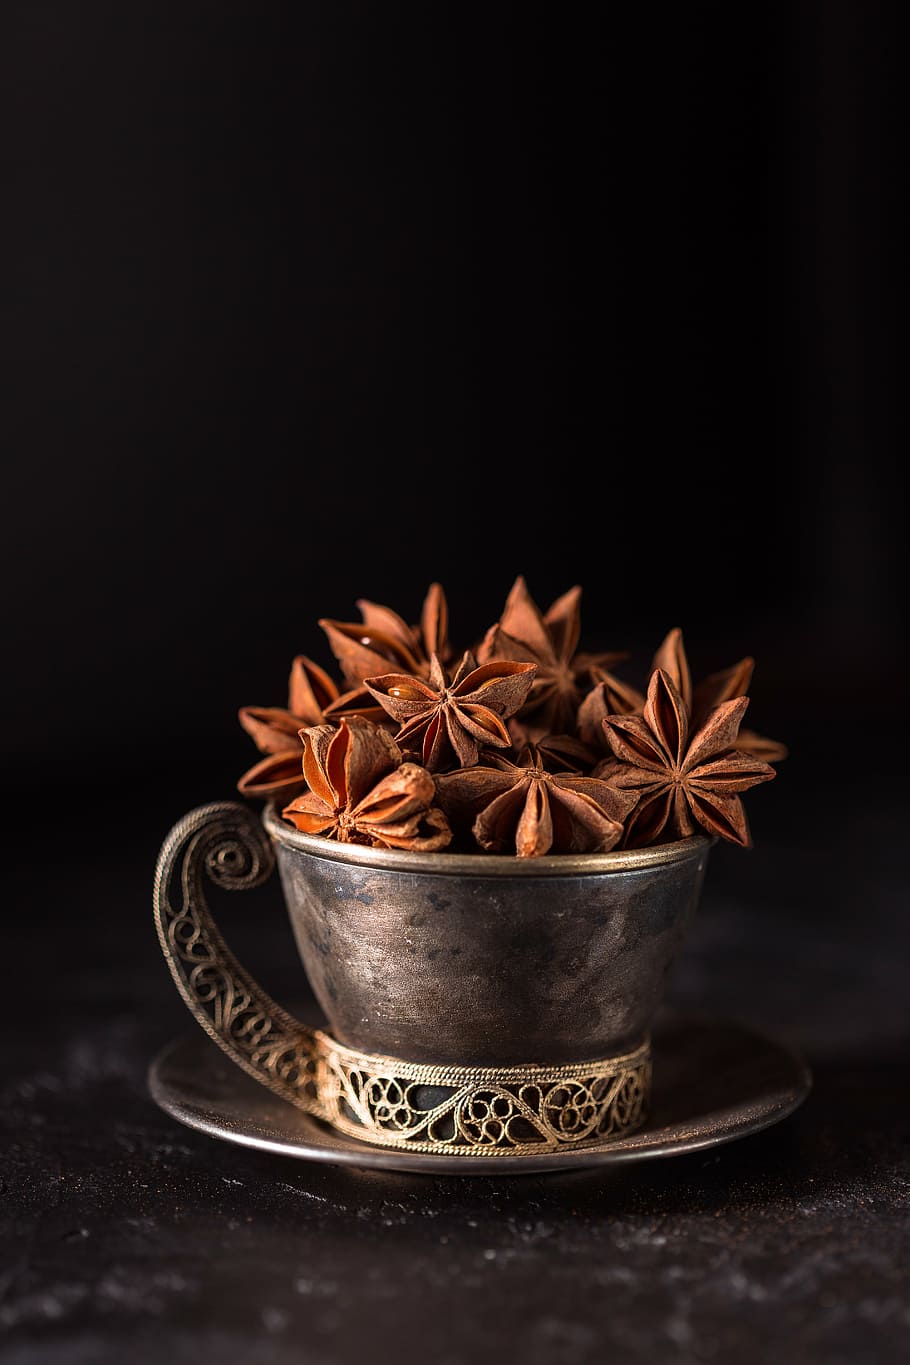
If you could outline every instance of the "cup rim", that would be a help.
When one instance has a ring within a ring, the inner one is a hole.
[[[401,872],[484,877],[606,875],[648,870],[675,863],[683,863],[706,852],[718,839],[707,834],[695,834],[681,839],[637,849],[615,850],[605,853],[569,854],[550,854],[532,858],[521,858],[513,854],[426,852],[382,848],[335,842],[322,836],[302,833],[283,821],[274,803],[266,803],[261,817],[265,830],[272,840],[299,851],[325,859],[377,869],[387,869]]]

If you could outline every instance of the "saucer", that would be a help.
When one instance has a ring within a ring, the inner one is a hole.
[[[635,1133],[597,1145],[533,1156],[498,1155],[463,1157],[384,1148],[346,1136],[276,1096],[234,1064],[204,1032],[172,1041],[153,1061],[147,1077],[151,1096],[161,1109],[182,1124],[222,1140],[288,1157],[328,1163],[424,1173],[469,1175],[514,1174],[586,1168],[686,1154],[757,1133],[789,1116],[809,1094],[813,1078],[806,1063],[791,1046],[733,1021],[689,1016],[662,1023],[652,1034],[653,1079],[649,1119]]]

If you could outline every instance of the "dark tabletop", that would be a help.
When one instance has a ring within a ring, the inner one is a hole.
[[[333,1167],[238,1147],[183,1126],[156,1107],[147,1090],[148,1065],[163,1045],[197,1028],[174,988],[153,934],[150,882],[159,843],[182,810],[154,811],[105,844],[75,814],[50,836],[21,835],[21,873],[6,922],[8,1007],[2,1036],[0,1354],[3,1365],[96,1365],[243,1361],[253,1365],[427,1361],[437,1365],[718,1360],[897,1364],[910,1354],[908,1285],[907,918],[901,847],[907,812],[885,802],[848,817],[835,840],[825,818],[762,828],[751,851],[722,846],[713,852],[702,905],[671,981],[668,1003],[772,1032],[803,1054],[813,1071],[814,1088],[800,1109],[770,1129],[713,1149],[590,1172],[488,1178],[423,1176]],[[276,993],[300,990],[300,974],[276,885],[268,884],[225,924],[233,944]]]

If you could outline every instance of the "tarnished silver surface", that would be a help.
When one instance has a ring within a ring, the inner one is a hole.
[[[267,808],[262,819],[274,846],[291,924],[308,978],[334,1037],[347,1046],[420,1062],[473,1066],[569,1063],[635,1048],[646,1036],[701,892],[711,840],[700,836],[651,849],[583,856],[554,855],[533,859],[486,855],[422,854],[335,844],[298,833]]]
[[[653,1033],[654,1075],[650,1116],[639,1131],[593,1147],[557,1151],[536,1157],[500,1154],[466,1160],[457,1156],[415,1153],[379,1147],[348,1137],[268,1092],[234,1065],[201,1033],[173,1042],[153,1061],[148,1078],[151,1095],[160,1108],[187,1127],[243,1146],[299,1159],[410,1172],[465,1175],[534,1173],[598,1167],[684,1154],[758,1133],[790,1115],[811,1092],[811,1074],[804,1060],[788,1045],[729,1021],[687,1018],[660,1024]]]

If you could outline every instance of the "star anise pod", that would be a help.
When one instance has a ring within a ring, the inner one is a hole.
[[[490,627],[478,649],[478,659],[482,662],[494,659],[513,659],[536,663],[537,674],[520,715],[536,738],[549,733],[571,733],[575,728],[577,711],[582,698],[582,680],[589,676],[593,667],[607,668],[625,656],[617,653],[585,654],[576,652],[580,636],[580,605],[582,589],[577,584],[553,602],[543,613],[529,593],[524,577],[519,575],[512,586],[499,620]]]
[[[395,728],[394,723],[384,710],[375,701],[363,684],[344,692],[324,709],[324,717],[326,721],[335,723],[354,716],[370,720],[374,724],[393,733]]]
[[[725,669],[706,676],[697,686],[693,686],[681,629],[677,627],[668,632],[654,658],[652,668],[661,668],[673,679],[691,712],[693,727],[702,725],[714,707],[726,701],[745,696],[752,679],[755,662],[752,657],[747,656]],[[733,746],[738,750],[770,763],[783,760],[789,754],[786,746],[753,731],[741,729]]]
[[[454,765],[465,766],[476,764],[481,747],[509,748],[512,740],[505,722],[521,708],[536,673],[535,664],[498,659],[479,666],[470,651],[466,651],[450,678],[437,655],[432,656],[427,680],[414,674],[386,673],[364,679],[364,686],[399,726],[395,738],[404,751],[416,752],[424,766],[436,774]]]
[[[651,672],[660,667],[672,678],[689,710],[692,727],[697,729],[705,722],[711,710],[720,703],[746,695],[754,670],[754,658],[745,657],[726,669],[709,675],[694,688],[681,630],[673,627],[667,634],[652,659]],[[583,741],[593,747],[604,747],[603,721],[605,716],[642,713],[646,696],[608,671],[594,669],[595,684],[582,701],[578,713],[578,732]],[[787,747],[752,730],[741,729],[733,748],[769,763],[780,761],[788,755]]]
[[[745,696],[723,701],[713,708],[700,728],[692,730],[688,705],[670,674],[658,666],[651,675],[642,715],[607,716],[602,724],[618,766],[606,765],[600,776],[611,786],[637,795],[638,803],[626,822],[625,846],[646,846],[664,838],[685,837],[702,830],[745,848],[752,844],[740,793],[777,775],[774,767],[735,748],[741,722],[750,700]]]
[[[302,832],[320,835],[330,840],[388,848],[433,851],[446,847],[453,836],[446,816],[435,803],[435,782],[426,769],[407,761],[387,731],[356,715],[335,725],[328,724],[302,728],[303,751],[302,770],[308,789],[283,809],[282,817]]]
[[[533,747],[543,765],[551,772],[566,772],[589,773],[598,760],[597,752],[573,734],[546,734],[535,740],[531,737],[528,727],[521,721],[513,717],[507,723],[516,757]]]
[[[440,775],[436,780],[439,801],[454,827],[470,828],[477,843],[488,852],[514,852],[519,857],[533,857],[551,853],[605,852],[615,847],[623,836],[623,821],[635,803],[636,797],[596,778],[572,772],[550,772],[533,744],[522,751],[516,764],[496,752],[485,754],[483,764]]]
[[[338,662],[349,688],[359,688],[366,678],[387,671],[390,663],[402,671],[428,677],[431,656],[435,654],[444,664],[450,657],[447,601],[441,585],[434,582],[430,586],[423,603],[420,626],[411,626],[393,609],[362,598],[355,602],[363,618],[359,623],[322,618],[318,621]]]
[[[608,669],[595,667],[590,671],[594,684],[582,700],[578,709],[576,727],[581,741],[597,752],[610,751],[602,723],[608,715],[640,714],[645,704],[645,697],[636,689],[617,677]]]
[[[281,803],[301,789],[303,782],[301,769],[302,747],[300,727],[318,724],[324,720],[326,709],[339,696],[336,684],[322,668],[304,655],[297,655],[292,662],[288,686],[287,708],[244,706],[237,712],[240,723],[266,757],[247,770],[238,781],[237,788],[244,796],[271,799]]]

